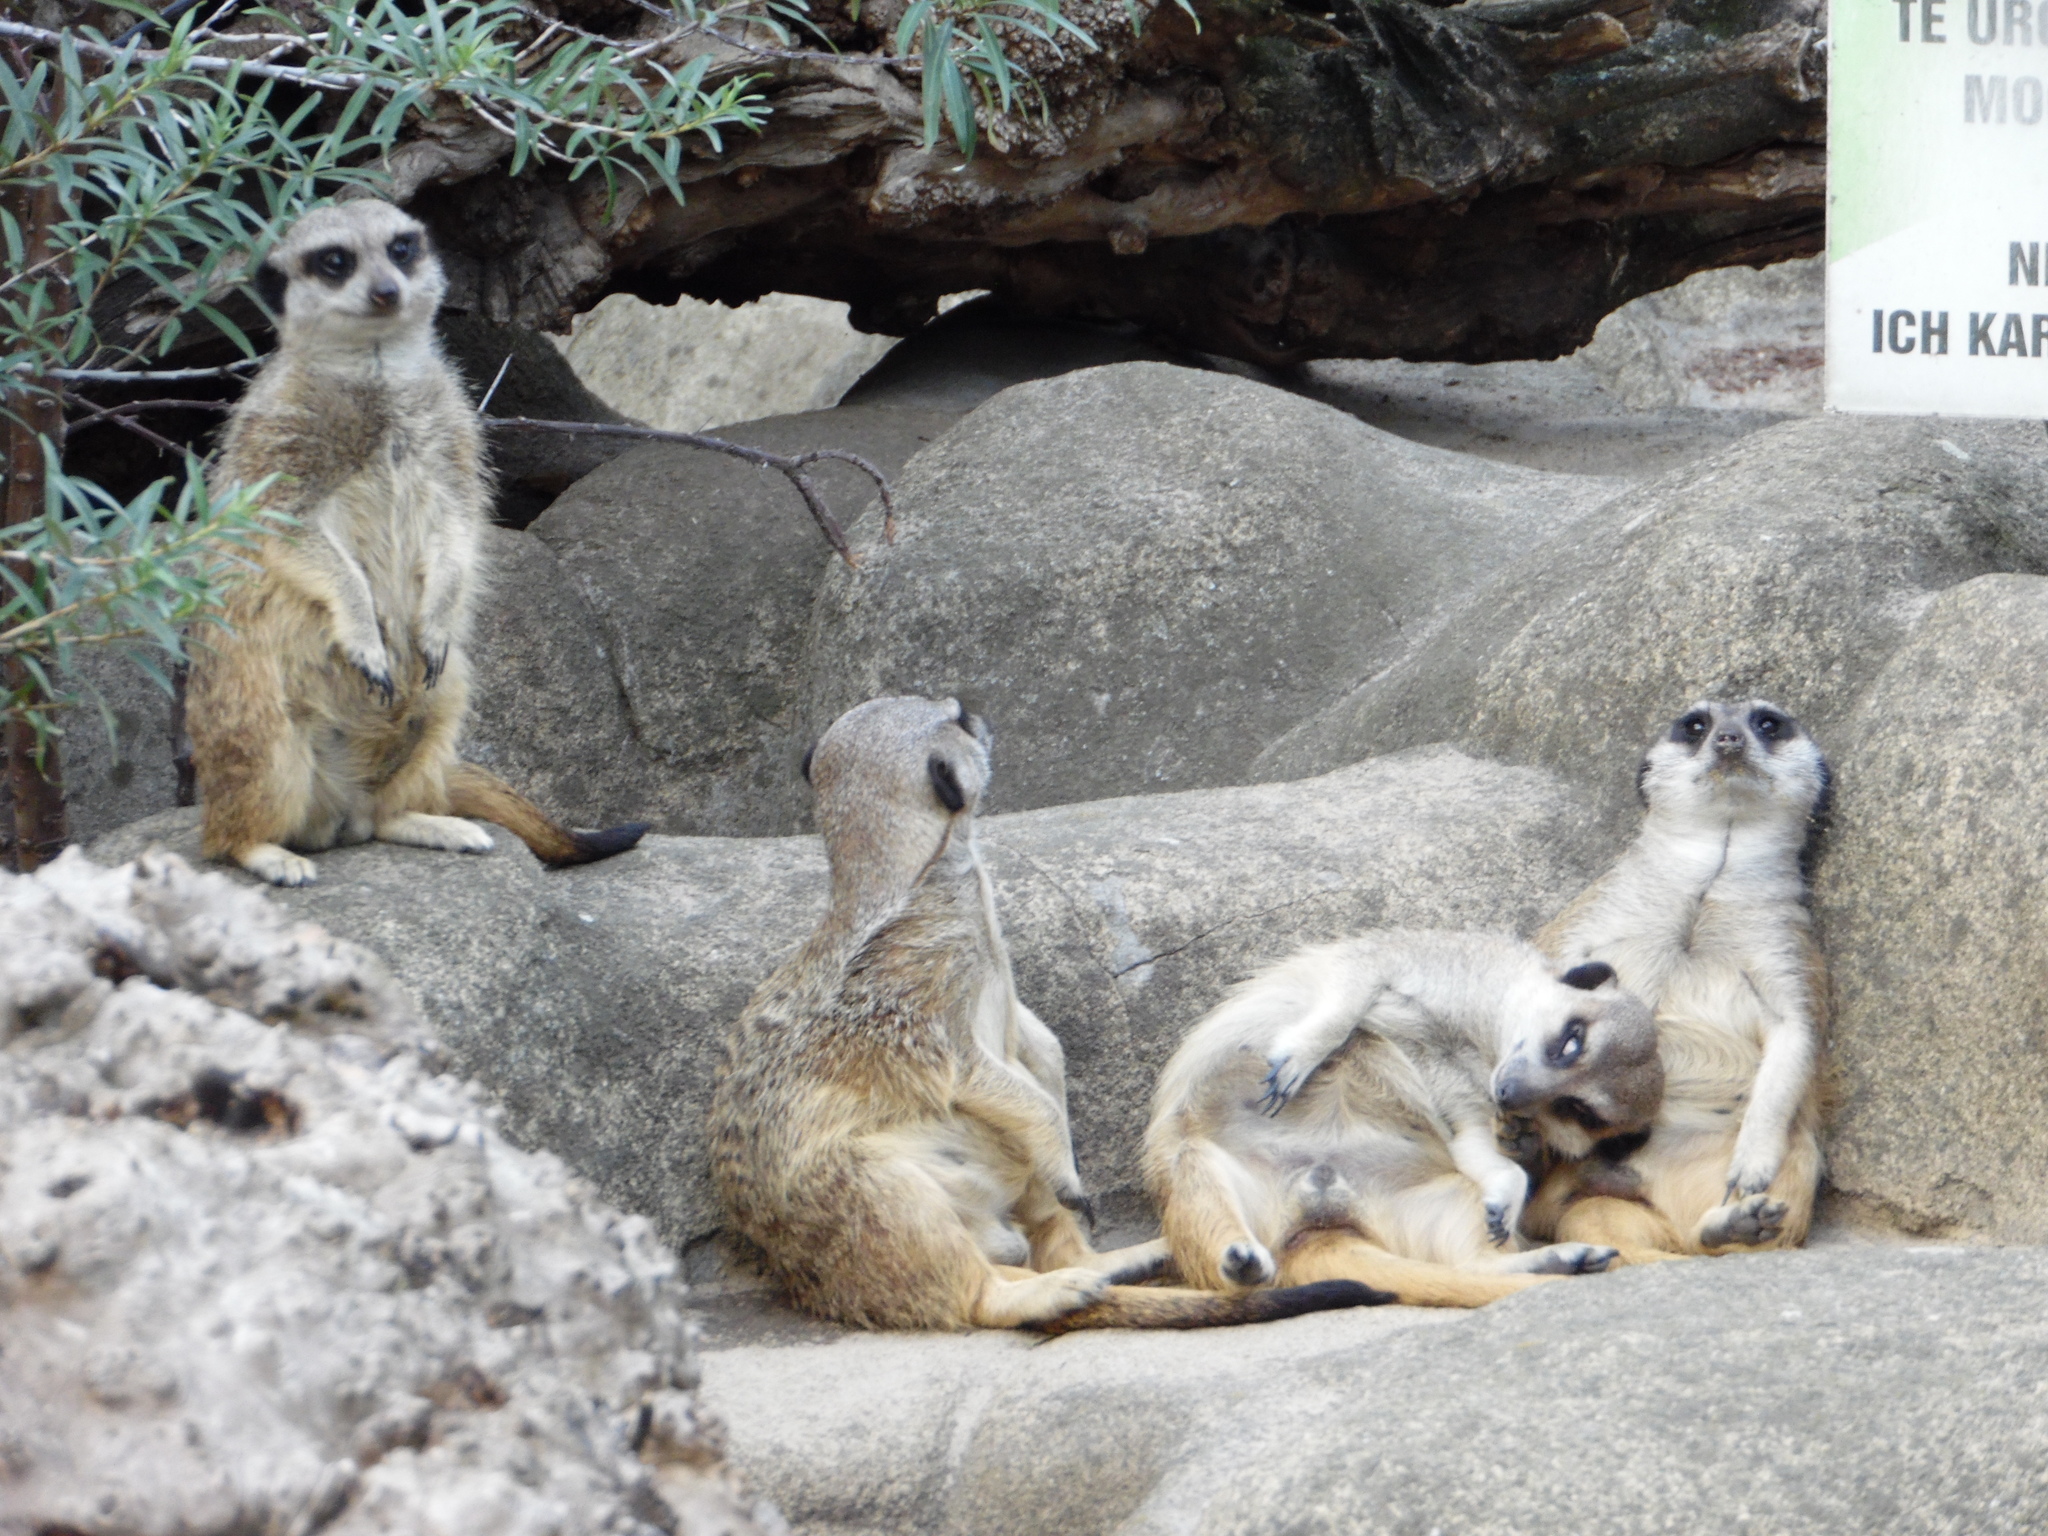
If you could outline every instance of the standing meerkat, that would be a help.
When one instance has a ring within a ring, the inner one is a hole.
[[[437,849],[483,853],[493,840],[470,816],[504,825],[552,865],[583,863],[632,848],[647,828],[637,823],[590,835],[566,831],[498,778],[455,757],[469,702],[468,638],[478,586],[489,493],[477,415],[458,376],[440,353],[432,323],[447,283],[421,224],[388,203],[364,199],[318,209],[301,218],[254,275],[257,289],[278,320],[278,349],[232,412],[210,480],[217,489],[271,481],[267,502],[299,519],[290,533],[264,539],[224,600],[222,620],[197,635],[187,716],[203,806],[203,850],[283,886],[313,882],[315,866],[298,852],[375,839]]]
[[[1637,839],[1616,864],[1537,937],[1559,964],[1605,961],[1655,1008],[1667,1084],[1663,1105],[1645,1140],[1612,1142],[1547,1176],[1529,1212],[1530,1228],[1618,1247],[1625,1261],[1799,1245],[1808,1233],[1820,1175],[1821,1056],[1827,983],[1807,904],[1804,860],[1829,796],[1830,772],[1816,744],[1785,711],[1764,701],[1695,703],[1646,754],[1637,777],[1647,813]]]
[[[1481,934],[1393,930],[1303,950],[1246,981],[1193,1028],[1162,1074],[1146,1139],[1145,1169],[1178,1270],[1191,1281],[1221,1288],[1348,1278],[1393,1292],[1405,1304],[1476,1307],[1554,1276],[1604,1269],[1614,1250],[1575,1242],[1518,1252],[1514,1232],[1528,1192],[1527,1173],[1495,1145],[1495,1105],[1532,1119],[1545,1143],[1570,1155],[1589,1152],[1596,1136],[1628,1132],[1650,1122],[1663,1082],[1651,1013],[1600,963],[1559,974],[1533,945]]]
[[[713,1178],[734,1230],[754,1245],[797,1306],[834,1320],[879,1329],[1187,1327],[1256,1321],[1391,1299],[1357,1284],[1335,1284],[1237,1297],[1123,1285],[1159,1273],[1167,1259],[1162,1241],[1108,1253],[1093,1253],[1074,1214],[1088,1208],[1069,1140],[1062,1050],[1055,1036],[1018,998],[991,888],[975,847],[973,816],[989,776],[986,726],[954,701],[899,697],[867,701],[836,720],[805,762],[831,867],[830,909],[814,934],[757,992],[731,1030],[709,1117]]]

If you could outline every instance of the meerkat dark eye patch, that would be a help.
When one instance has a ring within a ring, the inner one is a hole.
[[[1773,711],[1760,709],[1752,712],[1749,718],[1749,725],[1759,738],[1774,745],[1781,740],[1790,738],[1796,734],[1796,726],[1788,718]]]
[[[420,254],[421,242],[416,234],[409,232],[396,237],[387,244],[387,256],[400,270],[409,272]]]
[[[928,771],[936,796],[949,812],[956,813],[963,809],[965,802],[965,795],[953,766],[942,757],[933,754],[928,761]]]
[[[287,274],[272,262],[267,260],[257,267],[253,275],[253,285],[259,302],[274,317],[282,315],[289,282]]]
[[[1557,1100],[1552,1104],[1552,1111],[1559,1117],[1593,1133],[1606,1128],[1608,1122],[1584,1100],[1568,1096]]]
[[[1711,725],[1711,717],[1706,710],[1694,710],[1680,717],[1673,725],[1670,738],[1675,743],[1695,746],[1705,738]]]
[[[1613,981],[1617,974],[1611,966],[1603,962],[1585,962],[1570,969],[1559,978],[1563,984],[1581,990],[1594,990]]]
[[[306,260],[305,266],[308,274],[336,285],[343,283],[354,273],[357,264],[355,254],[344,246],[332,246],[313,252]]]

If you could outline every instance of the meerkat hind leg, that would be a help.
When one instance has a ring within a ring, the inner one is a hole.
[[[1617,1248],[1580,1242],[1563,1242],[1504,1256],[1493,1263],[1495,1272],[1554,1275],[1571,1275],[1603,1272],[1620,1256]]]
[[[1159,1278],[1169,1273],[1173,1268],[1170,1249],[1162,1237],[1144,1243],[1102,1252],[1083,1252],[1069,1261],[1070,1265],[1103,1274],[1115,1285],[1132,1285]]]
[[[404,812],[381,821],[376,828],[376,839],[392,843],[438,850],[477,853],[489,852],[494,846],[493,838],[480,825],[464,818],[415,812]]]
[[[1617,1266],[1652,1263],[1687,1257],[1684,1241],[1668,1220],[1658,1210],[1635,1201],[1609,1196],[1592,1196],[1572,1202],[1558,1219],[1556,1236],[1562,1241],[1585,1243],[1612,1249],[1617,1256],[1609,1262]]]
[[[1533,1286],[1551,1283],[1561,1276],[1547,1274],[1470,1271],[1436,1263],[1403,1258],[1349,1231],[1328,1230],[1305,1234],[1290,1245],[1280,1258],[1278,1284],[1292,1286],[1328,1280],[1353,1280],[1394,1295],[1404,1305],[1476,1308]]]
[[[1017,1328],[1050,1321],[1078,1310],[1100,1299],[1111,1283],[1110,1276],[1073,1266],[1042,1273],[991,1265],[987,1279],[973,1305],[970,1322],[986,1328]]]

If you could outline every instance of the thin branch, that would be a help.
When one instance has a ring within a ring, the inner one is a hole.
[[[218,367],[163,370],[75,369],[48,369],[42,371],[42,376],[68,382],[159,382],[232,377],[242,370],[259,366],[268,360],[268,356],[261,358],[245,359]]]
[[[495,395],[513,360],[513,354],[508,352],[491,384],[476,407],[477,411],[480,416],[487,411],[490,401]]]
[[[226,412],[233,408],[229,402],[182,399],[148,399],[92,408],[86,415],[67,421],[67,432],[75,432],[106,419],[168,409],[190,409]],[[67,391],[62,395],[67,404],[91,407],[95,404]]]
[[[724,453],[782,473],[799,493],[827,541],[849,566],[859,566],[860,560],[848,544],[843,529],[831,513],[813,482],[802,471],[810,464],[825,461],[848,462],[874,480],[884,511],[884,541],[893,545],[896,529],[892,491],[884,474],[866,458],[842,449],[818,449],[795,455],[783,455],[702,434],[672,432],[621,424],[556,421],[512,417],[484,419],[486,429],[545,431],[571,435],[612,436],[674,443]]]

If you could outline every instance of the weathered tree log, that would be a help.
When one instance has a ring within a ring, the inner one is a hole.
[[[687,165],[687,200],[629,192],[607,208],[601,188],[544,174],[507,178],[504,141],[481,129],[435,126],[396,157],[401,191],[434,227],[457,280],[451,302],[493,319],[556,328],[610,290],[666,301],[684,293],[738,303],[778,289],[847,301],[860,327],[900,335],[929,317],[943,294],[985,288],[1019,313],[1130,320],[1192,347],[1274,366],[1332,356],[1481,360],[1553,356],[1582,344],[1609,310],[1700,269],[1809,255],[1821,247],[1824,182],[1824,12],[1817,0],[1477,0],[1443,9],[1407,0],[1319,0],[1302,10],[1268,0],[1199,0],[1200,30],[1171,5],[1072,0],[1065,9],[1101,43],[1100,51],[1027,49],[1051,106],[1044,123],[983,117],[984,145],[971,161],[947,144],[924,150],[915,65],[880,58],[903,0],[865,7],[857,24],[832,0],[813,12],[842,55],[723,52],[718,68],[758,74],[775,112],[766,128]],[[559,0],[559,9],[628,36],[645,13],[599,0]]]

